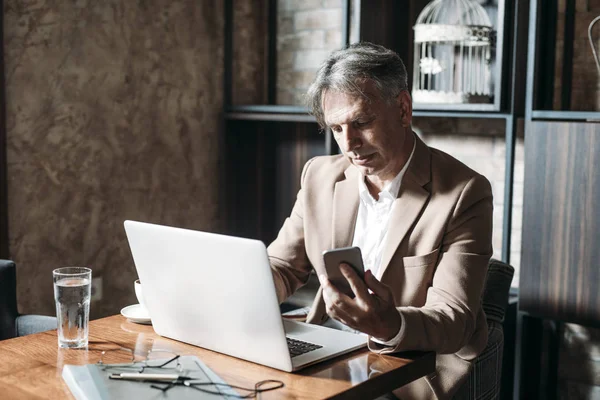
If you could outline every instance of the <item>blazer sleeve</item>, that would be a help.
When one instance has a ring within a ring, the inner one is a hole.
[[[389,353],[410,350],[434,351],[440,354],[456,353],[465,355],[474,353],[466,347],[474,333],[481,304],[481,297],[487,273],[488,263],[492,253],[492,219],[493,207],[491,187],[487,179],[479,174],[470,179],[463,189],[452,213],[442,240],[440,256],[433,278],[432,286],[428,288],[425,305],[421,307],[397,307],[403,323],[395,346],[384,346],[369,339],[369,349],[381,353]]]
[[[304,234],[304,189],[306,182],[306,178],[310,165],[314,159],[310,159],[304,166],[301,177],[301,187],[297,195],[297,199],[289,217],[285,221],[276,238],[267,249],[279,302],[281,303],[290,296],[300,287],[308,281],[312,267],[308,258],[305,247]]]

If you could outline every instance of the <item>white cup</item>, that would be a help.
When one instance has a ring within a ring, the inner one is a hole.
[[[135,292],[137,299],[139,303],[146,312],[147,312],[147,310],[143,296],[142,287],[142,286],[139,279],[137,279],[134,283]]]

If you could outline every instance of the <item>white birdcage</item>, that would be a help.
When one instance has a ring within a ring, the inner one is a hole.
[[[490,67],[495,34],[488,15],[483,7],[473,0],[434,0],[426,6],[420,14],[414,27],[415,34],[413,88],[413,103],[437,104],[493,103],[493,91]]]

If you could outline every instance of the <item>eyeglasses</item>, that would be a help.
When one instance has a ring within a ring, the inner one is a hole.
[[[103,371],[108,370],[123,370],[141,373],[147,368],[154,368],[166,370],[174,370],[180,373],[183,369],[179,361],[180,355],[174,353],[168,350],[149,350],[146,355],[145,359],[140,361],[136,361],[134,352],[130,349],[121,347],[121,348],[106,350],[101,352],[101,357],[97,364]],[[125,359],[125,362],[114,363],[114,361]]]
[[[199,370],[190,372],[202,372],[207,381],[192,377],[188,380],[182,381],[177,381],[161,386],[153,383],[151,387],[165,392],[176,386],[183,386],[195,389],[204,393],[212,394],[243,399],[251,398],[255,398],[261,393],[278,389],[284,387],[284,383],[277,380],[265,380],[257,382],[253,389],[243,387],[224,383],[214,382],[210,379],[200,364],[195,363]],[[230,389],[235,389],[239,391],[249,392],[245,394],[237,394]],[[221,388],[226,389],[228,393],[224,393]]]
[[[102,351],[100,360],[96,363],[102,371],[124,371],[142,373],[147,369],[174,370],[185,378],[166,383],[147,381],[152,388],[165,392],[177,386],[185,386],[206,393],[242,399],[255,398],[261,393],[285,387],[283,382],[275,380],[264,380],[256,383],[253,389],[219,382],[213,382],[205,370],[198,362],[194,361],[196,368],[190,365],[188,360],[187,368],[183,368],[180,359],[180,355],[168,350],[149,350],[144,360],[137,361],[133,350],[121,347],[119,348]],[[232,389],[242,393],[236,393]]]

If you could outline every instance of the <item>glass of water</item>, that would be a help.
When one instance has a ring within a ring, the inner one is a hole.
[[[80,348],[88,346],[88,329],[91,285],[92,273],[91,269],[83,267],[66,267],[53,270],[54,289],[54,293],[58,326],[58,341],[59,347],[66,348]]]

